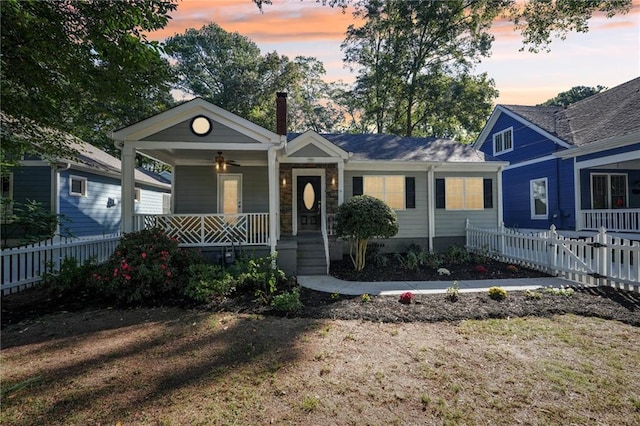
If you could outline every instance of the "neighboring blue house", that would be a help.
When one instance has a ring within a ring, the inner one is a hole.
[[[54,162],[48,162],[38,158],[32,158],[21,161],[21,165],[2,178],[2,197],[11,199],[15,202],[38,201],[53,212],[64,215],[62,230],[67,228],[73,236],[88,236],[109,234],[119,232],[121,225],[121,186],[121,165],[120,160],[87,143],[74,139],[72,145],[80,154],[73,160],[58,160]],[[156,174],[140,169],[135,169],[135,209],[136,213],[161,214],[170,212],[171,185],[168,180]],[[11,224],[3,224],[3,232],[11,231]],[[15,235],[11,235],[11,240],[20,240],[19,230]]]
[[[507,227],[547,229],[553,224],[559,229],[576,231],[595,230],[604,227],[611,231],[639,232],[640,228],[640,77],[565,107],[497,105],[474,145],[480,151],[510,163],[502,172],[503,220]]]

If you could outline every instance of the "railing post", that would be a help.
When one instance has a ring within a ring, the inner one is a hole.
[[[608,273],[608,254],[609,246],[608,241],[607,230],[605,227],[601,227],[597,236],[596,240],[598,244],[597,245],[598,260],[597,265],[596,276],[597,280],[596,281],[598,285],[603,285],[602,281],[607,279]]]
[[[548,235],[547,241],[546,248],[548,252],[548,261],[551,274],[557,277],[558,273],[557,265],[558,259],[558,236],[555,225],[552,224],[550,227],[550,231]]]
[[[504,255],[505,245],[505,227],[504,222],[500,222],[499,228],[500,236],[499,244],[499,248],[498,248],[501,255]]]

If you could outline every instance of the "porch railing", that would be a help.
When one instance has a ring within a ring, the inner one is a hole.
[[[234,244],[241,245],[269,245],[269,213],[245,213],[231,215],[219,214],[181,214],[159,215],[136,215],[135,220],[136,230],[158,227],[171,237],[176,238],[181,246],[188,247],[225,246]]]
[[[610,232],[640,232],[640,209],[601,209],[596,210],[583,210],[579,212],[581,218],[582,230],[592,230],[597,231],[601,228],[605,228]]]

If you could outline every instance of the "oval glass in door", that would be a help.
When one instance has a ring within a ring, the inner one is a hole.
[[[311,182],[307,182],[304,188],[303,193],[303,200],[306,210],[310,210],[314,207],[316,195],[313,186]]]

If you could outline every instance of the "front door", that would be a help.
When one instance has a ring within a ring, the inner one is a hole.
[[[297,201],[298,231],[319,231],[321,228],[321,176],[297,176]]]
[[[227,215],[234,215],[242,212],[242,188],[241,175],[235,174],[218,174],[218,212]]]

